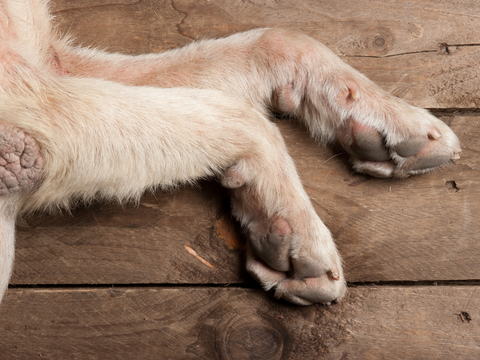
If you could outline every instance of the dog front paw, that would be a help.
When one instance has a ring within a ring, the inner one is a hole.
[[[340,301],[346,293],[346,286],[340,257],[329,232],[316,215],[311,220],[305,221],[308,216],[288,221],[284,218],[275,218],[269,225],[264,221],[251,227],[248,251],[246,264],[247,270],[266,290],[275,289],[275,298],[282,298],[297,305],[310,305],[314,303],[320,303],[329,305],[334,301]]]
[[[369,174],[376,177],[397,177],[402,178],[427,172],[448,164],[453,160],[458,159],[461,149],[458,139],[448,126],[425,110],[410,105],[401,99],[388,93],[361,74],[346,64],[325,46],[303,34],[275,30],[269,30],[263,37],[263,45],[273,47],[273,53],[282,55],[281,60],[277,59],[274,76],[275,86],[269,99],[271,108],[281,114],[292,115],[305,123],[313,137],[325,144],[337,140],[351,156],[354,169],[359,172]],[[279,72],[284,76],[276,76]]]
[[[449,164],[454,160],[459,159],[461,150],[459,140],[445,123],[431,115],[427,111],[406,105],[410,108],[411,114],[402,115],[390,120],[392,124],[368,125],[352,117],[346,120],[344,124],[337,133],[337,137],[341,145],[350,155],[354,170],[363,173],[382,178],[391,177],[404,178],[409,176],[428,172]],[[402,122],[402,118],[408,115],[412,118]]]
[[[224,171],[220,178],[222,185],[231,189],[232,213],[242,225],[248,235],[248,243],[246,261],[247,271],[267,290],[275,289],[275,296],[300,305],[310,305],[314,303],[328,304],[342,299],[346,292],[346,285],[343,273],[341,259],[331,235],[329,231],[317,215],[303,188],[294,168],[293,161],[289,158],[283,145],[278,144],[268,162],[263,161],[267,158],[265,151],[259,158],[244,158]]]

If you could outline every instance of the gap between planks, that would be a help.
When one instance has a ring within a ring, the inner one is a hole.
[[[213,283],[192,283],[186,284],[164,283],[148,283],[128,284],[124,283],[100,284],[21,284],[17,285],[13,284],[9,285],[9,289],[20,289],[24,290],[33,289],[111,289],[115,288],[119,289],[152,288],[182,288],[186,289],[193,288],[219,288],[242,289],[261,289],[261,286],[254,281],[245,283],[227,283],[223,284]],[[413,287],[460,286],[480,286],[480,279],[478,280],[433,280],[411,281],[381,281],[359,282],[347,282],[348,288],[377,287]]]

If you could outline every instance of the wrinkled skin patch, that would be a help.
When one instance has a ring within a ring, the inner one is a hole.
[[[5,195],[34,186],[42,176],[44,165],[44,160],[39,147],[35,140],[31,136],[17,128],[4,124],[0,124],[0,195]]]

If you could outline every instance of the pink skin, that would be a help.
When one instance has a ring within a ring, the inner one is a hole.
[[[51,47],[50,50],[50,62],[49,60],[50,69],[55,73],[62,76],[67,75],[69,74],[68,70],[62,65],[59,58],[57,53],[53,47]]]
[[[44,160],[39,147],[35,140],[31,136],[16,128],[4,124],[0,124],[0,195],[5,195],[34,186],[41,178],[44,166]]]

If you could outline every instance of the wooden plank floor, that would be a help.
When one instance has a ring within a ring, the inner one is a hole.
[[[473,0],[461,2],[413,1],[366,1],[180,0],[56,0],[51,4],[60,30],[71,32],[81,44],[132,54],[166,51],[199,38],[224,36],[238,31],[267,26],[279,26],[302,30],[331,47],[338,55],[388,90],[418,106],[428,107],[453,129],[462,142],[462,157],[455,165],[431,174],[399,181],[379,179],[357,175],[349,169],[344,155],[337,149],[318,147],[299,124],[285,121],[278,122],[301,177],[319,215],[333,233],[345,262],[346,276],[351,285],[348,297],[340,304],[329,307],[318,305],[304,308],[277,301],[261,291],[242,269],[244,247],[238,226],[230,219],[227,193],[214,181],[202,181],[197,188],[183,188],[177,192],[145,195],[139,207],[122,208],[101,204],[75,210],[73,217],[49,216],[26,218],[27,224],[18,229],[16,259],[12,287],[0,309],[0,359],[292,359],[480,359],[480,181],[480,129],[479,98],[480,6]]]
[[[142,287],[134,288],[13,290],[0,310],[2,321],[2,358],[9,359],[179,359],[296,359],[478,359],[480,336],[480,292],[478,286],[353,287],[344,303],[329,307],[319,305],[301,307],[274,301],[264,293],[252,289],[205,288],[162,288]]]

